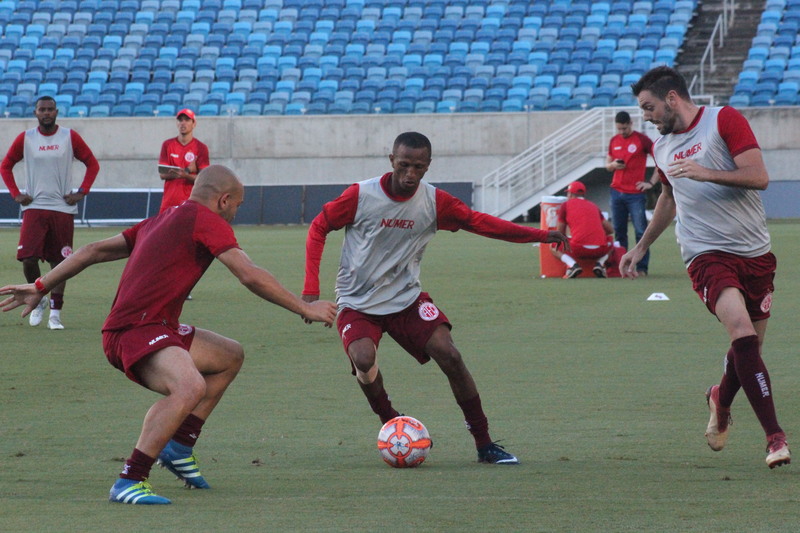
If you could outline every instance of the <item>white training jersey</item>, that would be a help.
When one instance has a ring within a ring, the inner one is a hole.
[[[759,193],[755,190],[681,178],[667,179],[672,187],[677,211],[676,233],[683,261],[688,265],[696,255],[711,251],[721,251],[745,257],[757,257],[770,251],[770,237],[767,229],[765,212]],[[653,147],[656,166],[664,177],[670,162],[691,159],[706,168],[729,171],[736,168],[731,151],[739,149],[739,153],[758,146],[746,120],[733,108],[701,108],[699,119],[685,131],[668,134],[658,139]],[[724,138],[735,138],[740,148],[730,147]]]
[[[381,185],[381,176],[359,182],[358,205],[354,221],[346,228],[336,286],[338,308],[348,307],[368,314],[385,315],[401,311],[413,303],[421,292],[420,273],[420,263],[426,246],[437,231],[436,188],[428,183],[423,182],[414,196],[404,201],[397,201],[388,197]],[[381,253],[375,253],[375,242],[380,242]]]
[[[71,192],[72,180],[72,164],[74,157],[70,129],[60,126],[53,135],[42,135],[37,127],[26,131],[24,139],[24,160],[26,172],[26,191],[33,199],[32,203],[21,209],[42,209],[67,213],[78,214],[78,204],[70,206],[66,202],[63,197]]]

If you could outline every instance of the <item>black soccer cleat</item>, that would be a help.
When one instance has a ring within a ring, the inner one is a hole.
[[[516,465],[520,464],[518,459],[513,455],[505,451],[504,447],[494,442],[478,450],[478,463],[484,463],[506,465]]]

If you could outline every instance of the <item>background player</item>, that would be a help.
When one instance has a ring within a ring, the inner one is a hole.
[[[194,137],[193,132],[196,125],[195,113],[189,109],[181,109],[176,116],[178,136],[163,141],[158,164],[179,167],[158,173],[164,182],[164,189],[160,211],[179,205],[189,198],[195,181],[199,172],[210,164],[208,146]]]
[[[603,278],[607,277],[606,269],[604,264],[613,246],[612,234],[613,230],[611,223],[606,220],[597,205],[584,198],[586,190],[585,185],[578,181],[570,183],[567,189],[567,196],[568,200],[559,206],[558,215],[557,230],[565,234],[569,228],[571,253],[567,254],[554,246],[550,248],[554,256],[564,262],[567,268],[564,278],[568,279],[578,277],[582,272],[582,268],[574,259],[592,259],[596,260],[593,272],[596,277]]]
[[[449,321],[427,293],[421,291],[419,276],[421,259],[426,246],[437,230],[455,231],[462,229],[481,235],[513,242],[551,242],[568,244],[563,233],[521,226],[472,210],[453,196],[422,181],[430,165],[432,151],[430,141],[420,133],[409,132],[398,135],[389,158],[393,172],[352,185],[337,199],[326,204],[310,226],[306,246],[306,274],[303,296],[309,302],[319,297],[319,269],[327,234],[332,231],[346,229],[336,286],[339,311],[337,325],[354,374],[373,411],[385,422],[398,415],[387,394],[377,362],[377,349],[382,335],[385,331],[422,364],[433,358],[446,375],[455,398],[464,413],[466,423],[475,440],[479,462],[501,464],[519,464],[517,458],[492,441],[476,385],[451,337]]]
[[[615,237],[622,247],[627,249],[629,244],[628,235],[628,220],[630,219],[634,227],[636,242],[640,240],[647,226],[646,209],[646,192],[652,189],[658,182],[658,178],[655,174],[650,180],[646,179],[647,170],[646,166],[648,154],[652,154],[652,140],[646,135],[634,130],[630,114],[621,110],[615,117],[615,125],[618,133],[610,139],[606,163],[606,168],[613,173],[610,189],[610,205]],[[637,270],[640,275],[648,275],[650,251],[648,250],[637,265]]]
[[[19,245],[17,249],[17,259],[22,262],[25,279],[30,283],[41,276],[39,261],[47,261],[53,268],[72,253],[74,230],[74,217],[78,212],[78,202],[87,195],[99,171],[99,164],[89,147],[76,131],[56,125],[58,111],[54,98],[44,95],[36,101],[34,113],[38,121],[38,127],[22,132],[13,142],[0,166],[0,174],[13,199],[22,206],[22,222]],[[50,303],[50,314],[47,325],[49,330],[64,330],[60,315],[64,301],[65,283],[53,287]],[[72,193],[72,159],[80,160],[86,167],[84,178],[77,192]],[[41,323],[48,300],[43,295],[36,307],[30,314],[29,320],[30,326],[37,326]],[[26,180],[24,193],[17,187],[13,168],[21,160],[25,160]]]
[[[738,389],[743,389],[766,435],[767,445],[767,465],[771,468],[789,463],[791,458],[785,434],[777,420],[769,375],[761,355],[773,295],[776,260],[771,252],[765,214],[758,190],[766,189],[769,179],[759,146],[747,120],[732,107],[699,107],[692,101],[684,78],[671,67],[655,67],[632,86],[645,120],[652,122],[663,136],[654,144],[654,160],[663,185],[651,222],[642,239],[621,260],[620,269],[624,276],[636,277],[635,266],[647,249],[677,216],[676,233],[684,261],[696,292],[725,328],[731,341],[720,384],[708,388],[707,397],[710,414],[706,435],[709,446],[717,452],[725,446],[729,434],[730,408]]]
[[[199,471],[193,448],[205,421],[241,368],[244,353],[240,343],[213,332],[179,323],[179,319],[185,297],[216,257],[251,291],[262,298],[300,315],[309,321],[321,321],[331,326],[337,310],[332,302],[307,303],[283,287],[270,273],[254,264],[239,247],[230,224],[243,200],[244,188],[236,176],[224,166],[211,166],[200,173],[189,201],[176,208],[144,221],[116,236],[84,246],[34,284],[2,287],[0,294],[11,296],[0,302],[4,312],[25,304],[24,316],[33,309],[41,296],[54,286],[76,275],[92,264],[128,258],[111,311],[103,326],[103,346],[108,360],[135,382],[164,396],[147,411],[137,444],[110,492],[111,502],[138,504],[167,504],[171,501],[154,493],[147,479],[156,458],[190,487],[205,488],[210,487]]]

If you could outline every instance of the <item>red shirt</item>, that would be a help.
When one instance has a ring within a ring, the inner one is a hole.
[[[572,198],[560,205],[558,212],[558,221],[566,224],[569,228],[571,244],[584,246],[589,245],[605,245],[608,241],[606,233],[602,223],[603,216],[599,208],[592,202],[584,198]]]
[[[169,165],[184,168],[192,167],[193,173],[198,172],[210,165],[208,148],[205,144],[194,138],[186,145],[181,144],[176,137],[163,142],[159,161],[159,165]],[[190,197],[194,182],[183,179],[174,179],[164,181],[164,192],[160,210],[164,211],[168,207],[179,205]]]
[[[145,220],[122,233],[131,252],[123,272],[111,311],[103,326],[103,331],[124,329],[145,324],[161,323],[174,329],[178,328],[183,304],[194,286],[210,265],[215,257],[230,249],[239,247],[232,228],[229,223],[206,207],[193,201],[186,201],[182,205]]]
[[[622,193],[633,194],[643,193],[635,187],[637,183],[645,180],[647,155],[652,153],[653,142],[649,137],[634,130],[631,135],[626,138],[619,134],[614,136],[610,141],[608,154],[614,160],[622,159],[625,164],[626,168],[614,172],[611,185],[612,188]]]

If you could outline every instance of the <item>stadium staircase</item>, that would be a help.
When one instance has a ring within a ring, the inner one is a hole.
[[[529,210],[541,203],[543,197],[555,194],[565,188],[567,184],[582,177],[593,170],[604,166],[605,156],[610,138],[616,134],[614,119],[617,112],[624,109],[630,113],[635,124],[640,123],[641,114],[638,108],[600,107],[589,110],[487,175],[477,184],[474,193],[476,209],[510,221],[525,215]],[[649,130],[650,124],[645,124],[644,132],[653,136]]]
[[[717,105],[728,103],[742,69],[742,64],[748,55],[752,40],[756,33],[764,7],[764,1],[736,1],[735,6],[735,13],[732,24],[724,38],[724,45],[720,48],[716,39],[714,52],[715,71],[710,74],[706,71],[703,94],[712,95]],[[718,18],[722,15],[723,1],[705,1],[698,4],[698,8],[690,23],[683,46],[676,59],[676,67],[690,80],[698,73],[700,63]]]

